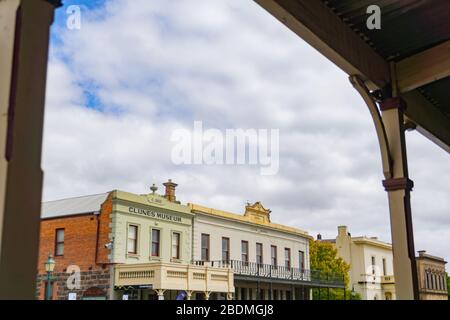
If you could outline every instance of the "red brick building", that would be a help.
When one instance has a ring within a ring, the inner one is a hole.
[[[50,254],[54,257],[56,263],[53,274],[52,299],[67,300],[70,293],[78,299],[108,299],[110,295],[112,267],[109,263],[108,250],[110,217],[112,209],[112,199],[109,193],[47,202],[42,205],[37,286],[37,296],[40,300],[45,298],[46,275],[44,264]]]

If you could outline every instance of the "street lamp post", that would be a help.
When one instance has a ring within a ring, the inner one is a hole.
[[[51,300],[52,298],[52,276],[55,266],[55,261],[52,255],[50,254],[48,257],[47,261],[44,264],[47,275],[47,283],[45,293],[45,300]]]
[[[351,296],[351,300],[355,300],[356,294],[354,287],[353,285],[352,287]]]

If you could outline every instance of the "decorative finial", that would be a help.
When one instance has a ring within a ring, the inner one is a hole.
[[[158,189],[158,187],[154,184],[150,187],[150,191],[151,190],[154,195],[155,193]]]

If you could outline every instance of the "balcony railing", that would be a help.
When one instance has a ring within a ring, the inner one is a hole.
[[[307,282],[322,285],[344,286],[344,276],[341,274],[331,273],[327,273],[315,270],[310,270],[291,267],[277,266],[266,264],[261,264],[253,262],[248,262],[236,260],[228,260],[224,261],[221,260],[217,261],[211,261],[207,262],[203,261],[195,261],[194,264],[201,265],[209,264],[212,267],[218,267],[231,268],[233,271],[235,276],[245,276],[266,278],[282,280],[288,280],[296,282]]]

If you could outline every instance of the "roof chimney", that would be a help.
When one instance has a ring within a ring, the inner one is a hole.
[[[169,179],[168,182],[162,184],[165,186],[165,197],[168,201],[173,202],[177,201],[176,200],[175,191],[176,186],[177,188],[177,184],[171,181],[173,180]]]
[[[319,232],[319,234],[317,234],[317,240],[322,240],[322,236]]]
[[[418,252],[420,257],[422,257],[426,254],[426,250],[419,250]]]
[[[349,235],[347,226],[338,226],[338,236],[347,236]]]

